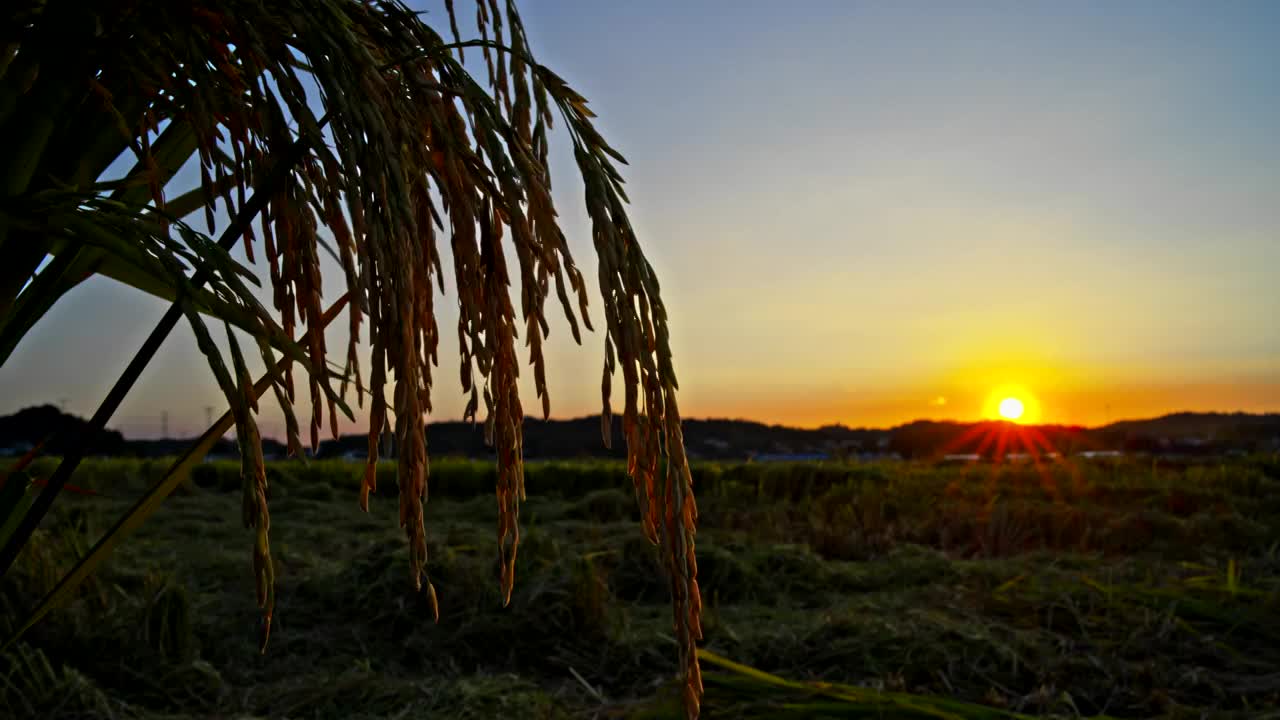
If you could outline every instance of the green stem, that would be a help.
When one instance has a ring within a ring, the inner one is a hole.
[[[0,550],[0,577],[7,573],[18,555],[53,504],[54,500],[85,456],[92,441],[103,429],[183,314],[181,294],[155,327],[97,409],[80,439],[63,459],[17,528]],[[268,197],[286,180],[294,165],[301,159],[307,148],[306,138],[299,138],[240,210],[235,219],[219,238],[219,246],[230,250],[248,228],[253,219],[265,208]],[[208,280],[208,272],[203,265],[192,277],[191,285],[198,288]],[[320,121],[321,128],[326,123],[327,117]]]
[[[0,273],[0,316],[8,316],[19,293],[36,272],[45,256],[44,248],[39,243],[11,243],[4,251],[4,266]],[[18,233],[18,238],[22,238],[22,233]]]

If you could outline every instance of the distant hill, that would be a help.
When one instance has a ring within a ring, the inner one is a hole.
[[[831,453],[847,447],[870,448],[887,443],[888,432],[883,430],[855,430],[838,426],[815,429],[799,429],[738,420],[692,420],[683,423],[686,448],[691,456],[718,459],[742,459],[755,454],[804,454]],[[523,447],[527,458],[547,458],[626,457],[620,418],[612,418],[612,448],[606,448],[603,441],[600,415],[574,419],[545,421],[529,418],[524,421]],[[433,455],[478,457],[492,455],[491,450],[484,445],[483,427],[477,424],[448,421],[427,424],[427,448]],[[321,443],[319,456],[334,456],[348,452],[364,454],[368,440],[361,434]]]
[[[1241,451],[1280,451],[1280,413],[1178,413],[1152,419],[1123,421],[1096,428],[1051,425],[1016,426],[1001,422],[917,421],[886,429],[850,428],[838,425],[807,429],[728,419],[691,419],[683,422],[687,451],[694,458],[730,460],[800,457],[882,457],[926,458],[952,454],[992,455],[1034,449],[1069,454],[1087,450],[1112,450],[1191,455]],[[619,418],[612,420],[612,449],[604,446],[599,416],[562,420],[526,419],[524,426],[524,452],[529,459],[620,458],[626,456]],[[66,442],[84,432],[86,421],[47,405],[0,417],[0,452],[19,453],[45,437],[53,437],[43,451],[49,455],[65,452]],[[436,456],[492,457],[492,451],[485,446],[482,425],[452,421],[429,423],[427,437],[429,451]],[[103,431],[95,440],[91,454],[149,457],[179,454],[189,445],[189,439],[127,440],[116,431]],[[365,435],[349,435],[320,443],[318,457],[363,457],[368,444]],[[264,451],[268,457],[284,457],[284,447],[274,440],[265,439]],[[210,454],[235,457],[236,449],[232,442],[223,439]]]
[[[1258,440],[1273,437],[1280,426],[1280,414],[1220,413],[1204,413],[1180,412],[1153,419],[1121,421],[1096,429],[1100,433],[1114,434],[1119,433],[1176,438],[1200,437],[1209,440]]]
[[[78,417],[64,413],[52,405],[43,405],[23,409],[12,415],[0,416],[0,450],[8,450],[8,454],[18,454],[26,451],[40,442],[46,441],[41,450],[42,454],[64,454],[72,440],[78,442],[87,431],[88,422]],[[117,455],[126,453],[127,442],[120,432],[105,430],[97,432],[90,445],[90,454]]]

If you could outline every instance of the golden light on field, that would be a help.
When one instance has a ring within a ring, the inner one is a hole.
[[[987,419],[1002,420],[1023,424],[1033,424],[1041,421],[1041,406],[1036,396],[1023,386],[1007,384],[996,388],[989,394],[983,408],[983,417]]]
[[[1023,402],[1017,398],[1013,397],[1007,397],[1000,401],[998,408],[999,415],[1007,420],[1016,421],[1021,419],[1025,411],[1025,407]]]

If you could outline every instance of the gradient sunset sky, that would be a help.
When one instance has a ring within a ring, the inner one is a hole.
[[[1280,2],[1074,2],[623,2],[526,0],[521,4],[536,55],[590,99],[606,137],[625,154],[633,221],[664,284],[685,416],[744,418],[795,425],[885,426],[923,417],[977,419],[998,387],[1018,385],[1038,401],[1041,421],[1090,425],[1181,410],[1280,410]],[[165,308],[160,302],[95,279],[61,301],[0,371],[0,414],[46,401],[87,417]],[[205,406],[226,406],[187,329],[180,326],[110,425],[133,437],[158,436],[164,410],[173,436],[202,431]],[[553,317],[549,353],[553,416],[598,413],[603,337],[597,332],[575,347],[562,318]],[[557,201],[579,265],[594,285],[595,265],[578,182],[561,136],[556,177]],[[465,401],[456,382],[455,312],[446,311],[435,402],[438,419],[457,419]],[[279,412],[264,403],[264,430],[279,437]]]

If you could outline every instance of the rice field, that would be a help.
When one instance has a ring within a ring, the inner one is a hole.
[[[698,555],[704,614],[705,718],[870,717],[947,718],[1090,717],[1280,718],[1280,460],[1267,457],[1183,464],[1112,460],[1045,465],[939,466],[926,463],[694,464],[700,511]],[[626,469],[613,462],[529,462],[515,590],[508,608],[501,605],[493,468],[484,462],[433,460],[426,516],[430,580],[439,593],[439,623],[425,597],[412,591],[408,551],[397,518],[394,468],[384,466],[367,515],[356,507],[363,466],[334,461],[267,465],[277,587],[275,624],[266,654],[259,654],[250,533],[241,526],[238,463],[206,463],[83,589],[0,659],[0,711],[12,717],[155,718],[258,717],[287,718],[678,718],[680,713],[671,608],[656,552],[643,538]],[[167,466],[162,461],[86,461],[72,482],[87,493],[68,495],[0,588],[0,624],[6,629]]]

